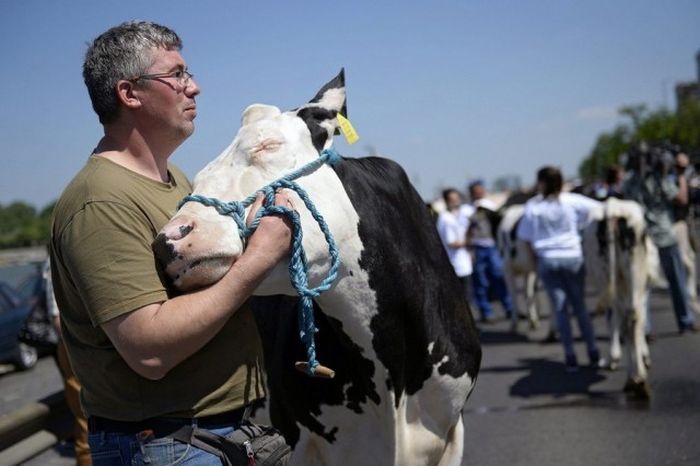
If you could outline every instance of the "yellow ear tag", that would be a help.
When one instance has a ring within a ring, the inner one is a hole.
[[[359,136],[348,119],[341,114],[337,112],[337,119],[340,129],[344,136],[348,144],[354,144],[359,138]]]

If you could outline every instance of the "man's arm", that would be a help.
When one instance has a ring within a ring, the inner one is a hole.
[[[682,205],[688,205],[688,191],[687,180],[684,174],[678,174],[678,192],[674,200],[677,204]]]
[[[145,306],[106,322],[102,327],[120,354],[134,371],[146,378],[153,380],[161,379],[174,367],[200,349],[218,333],[229,319],[248,298],[270,270],[288,253],[291,234],[287,223],[279,216],[264,217],[255,233],[251,236],[247,249],[221,280],[207,288],[189,294],[181,295],[163,302]]]

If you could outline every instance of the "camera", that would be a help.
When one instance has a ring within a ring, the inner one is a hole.
[[[626,170],[636,172],[643,176],[649,173],[653,173],[665,175],[671,172],[675,167],[675,163],[676,155],[681,152],[678,146],[665,142],[651,144],[645,141],[640,141],[632,146],[629,151],[622,155],[621,161]]]

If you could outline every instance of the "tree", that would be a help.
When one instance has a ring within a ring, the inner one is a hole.
[[[696,153],[696,160],[700,158],[700,102],[688,100],[674,114],[664,108],[649,112],[644,105],[627,106],[620,109],[619,114],[629,120],[619,124],[612,132],[605,132],[599,135],[591,152],[581,163],[579,167],[579,175],[585,180],[589,181],[603,176],[607,168],[619,162],[620,155],[628,151],[633,143],[644,140],[651,143],[666,142],[673,144],[692,154]]]
[[[601,134],[598,138],[590,155],[581,164],[579,168],[579,174],[583,180],[590,180],[604,176],[605,170],[610,166],[618,163],[620,155],[628,150],[632,141],[632,133],[631,128],[622,124],[616,127],[612,132]]]
[[[44,207],[39,214],[36,208],[22,201],[16,201],[6,206],[0,205],[0,248],[7,248],[33,246],[47,243],[50,235],[50,224],[54,203]]]

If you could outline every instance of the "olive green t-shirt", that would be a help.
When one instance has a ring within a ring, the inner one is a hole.
[[[236,312],[218,334],[200,350],[174,368],[161,380],[153,381],[142,377],[128,367],[100,326],[111,319],[149,304],[163,302],[174,294],[166,286],[151,248],[155,236],[175,213],[180,200],[191,192],[191,185],[181,171],[169,164],[170,183],[162,183],[138,174],[94,153],[62,194],[54,209],[50,249],[54,289],[60,311],[64,338],[73,368],[82,386],[81,403],[87,415],[127,421],[135,421],[157,416],[199,417],[236,409],[263,396],[260,341],[252,315],[247,306]]]

